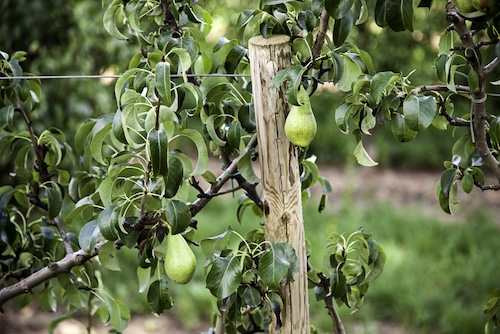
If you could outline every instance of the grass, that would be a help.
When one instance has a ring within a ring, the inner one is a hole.
[[[482,333],[486,318],[481,312],[487,294],[499,285],[500,272],[497,254],[500,244],[498,237],[499,229],[494,223],[493,218],[480,212],[472,213],[467,221],[444,222],[426,213],[425,208],[413,207],[396,207],[386,203],[373,203],[370,207],[361,209],[351,204],[347,195],[340,209],[319,214],[316,210],[317,199],[313,198],[304,206],[304,216],[307,239],[313,241],[310,262],[320,270],[323,264],[323,250],[328,234],[334,231],[349,234],[362,225],[385,248],[388,258],[385,270],[381,277],[371,285],[363,307],[353,316],[345,306],[340,309],[341,316],[349,333],[385,333],[380,329],[380,324],[395,324],[406,333]],[[185,286],[170,285],[175,304],[172,310],[185,324],[194,324],[193,319],[209,319],[215,300],[205,288],[203,261],[199,260],[194,280]],[[249,212],[244,218],[243,224],[239,225],[236,219],[236,199],[227,197],[214,199],[197,217],[201,229],[195,233],[198,239],[224,232],[229,225],[242,234],[260,225],[263,221]],[[321,333],[331,333],[331,323],[323,304],[314,300],[314,296],[310,294],[311,321]],[[120,289],[118,283],[115,289],[119,295],[125,293],[124,300],[134,300],[133,311],[147,312],[145,296],[137,297],[136,291],[127,284],[126,289]],[[195,249],[199,259],[203,258],[200,249]],[[134,276],[133,272],[124,274]]]

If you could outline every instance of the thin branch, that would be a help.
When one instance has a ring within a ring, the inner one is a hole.
[[[426,92],[436,91],[453,93],[454,91],[452,91],[445,85],[426,85],[418,87],[417,87],[412,90],[411,93],[416,95],[419,94]],[[455,92],[459,93],[470,94],[471,92],[469,87],[464,85],[456,85],[455,87]]]
[[[484,67],[484,72],[487,76],[488,75],[500,64],[500,61],[498,57],[495,57],[493,60]]]
[[[321,53],[322,48],[324,44],[330,16],[326,10],[324,10],[321,14],[319,28],[318,32],[316,36],[316,40],[314,41],[312,53],[312,59],[316,59]]]
[[[318,277],[320,281],[317,285],[324,288],[325,290],[330,292],[327,295],[324,300],[328,313],[332,319],[334,328],[334,334],[346,334],[343,324],[334,306],[333,301],[333,296],[330,290],[330,279],[326,277],[323,273],[318,273]]]
[[[66,254],[70,254],[74,252],[69,239],[65,230],[62,223],[58,217],[56,217],[53,222],[49,221],[46,219],[44,219],[44,222],[49,225],[55,226],[59,233],[62,239],[66,253]]]
[[[189,205],[192,216],[195,216],[203,207],[207,205],[211,198],[210,195],[217,193],[222,187],[231,177],[230,175],[234,175],[238,168],[238,164],[241,159],[257,144],[257,137],[255,134],[248,143],[244,150],[240,154],[239,156],[235,158],[227,168],[216,180],[205,193],[208,197],[199,198],[195,201]],[[255,201],[259,201],[262,206],[262,201],[255,190],[255,186],[247,181],[249,184],[240,183],[243,189],[247,191],[250,198]]]
[[[68,273],[73,267],[82,265],[84,263],[97,255],[99,250],[108,240],[98,242],[90,254],[87,253],[82,250],[67,254],[64,258],[59,261],[50,263],[45,267],[34,273],[28,277],[12,285],[5,287],[0,290],[0,312],[3,312],[3,304],[9,300],[28,292],[35,287],[42,283],[63,273]]]
[[[474,181],[474,184],[483,191],[493,190],[494,191],[499,191],[500,189],[500,184],[490,185],[484,185],[478,182],[479,181]]]

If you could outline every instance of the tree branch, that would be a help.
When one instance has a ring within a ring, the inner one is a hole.
[[[12,285],[5,287],[0,290],[0,311],[3,312],[3,304],[9,300],[22,294],[27,293],[32,289],[42,283],[63,273],[68,273],[73,267],[81,265],[97,255],[99,249],[108,241],[106,240],[98,243],[94,248],[90,254],[87,253],[82,250],[67,254],[64,258],[59,261],[48,264],[47,266],[34,273],[28,277]]]
[[[334,334],[346,334],[343,324],[334,306],[333,301],[333,296],[330,290],[330,279],[326,277],[323,273],[318,273],[318,277],[320,280],[320,282],[315,284],[325,289],[325,291],[330,291],[327,295],[324,300],[328,313],[332,319],[334,328]]]
[[[210,200],[222,187],[231,177],[230,175],[234,175],[238,168],[238,164],[241,159],[257,144],[257,137],[255,134],[248,143],[244,150],[240,154],[240,155],[233,160],[226,169],[216,180],[210,187],[207,191],[204,192],[205,196],[199,198],[195,201],[189,205],[192,216],[195,216],[203,207],[207,205]],[[240,183],[241,187],[247,191],[249,197],[262,207],[262,201],[255,190],[255,186],[247,181],[243,177],[244,182]]]
[[[321,53],[322,48],[324,44],[330,16],[326,10],[323,10],[320,17],[320,21],[319,28],[318,32],[316,36],[316,39],[313,44],[312,57],[312,59],[316,59]]]

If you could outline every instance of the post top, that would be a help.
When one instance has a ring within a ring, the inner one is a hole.
[[[269,38],[264,38],[264,37],[260,35],[258,36],[253,37],[249,40],[249,44],[251,44],[257,46],[266,46],[284,44],[288,44],[291,38],[287,35],[272,35],[267,37]]]

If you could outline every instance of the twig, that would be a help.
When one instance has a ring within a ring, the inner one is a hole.
[[[318,277],[320,280],[320,282],[315,284],[323,288],[327,291],[329,291],[324,300],[328,313],[332,319],[334,328],[334,334],[346,334],[345,329],[341,320],[334,306],[333,301],[333,296],[330,290],[330,279],[326,277],[323,273],[318,273]]]
[[[491,190],[495,191],[499,191],[500,189],[500,184],[490,185],[484,185],[478,182],[479,181],[474,181],[474,184],[483,191]]]
[[[203,207],[207,205],[211,198],[210,195],[217,193],[222,187],[231,177],[230,175],[234,175],[237,170],[239,161],[257,144],[257,137],[255,134],[248,143],[244,150],[240,154],[239,156],[235,158],[227,168],[216,180],[210,187],[207,191],[203,192],[208,196],[198,199],[189,205],[192,216],[195,216]],[[255,202],[262,207],[262,201],[255,190],[255,185],[247,181],[243,178],[247,183],[240,183],[243,189],[244,189],[248,192],[248,196]]]
[[[66,254],[70,254],[74,252],[69,239],[65,230],[62,223],[58,217],[56,217],[53,222],[50,221],[44,218],[44,222],[49,225],[55,226],[59,233],[62,239],[66,253]]]

